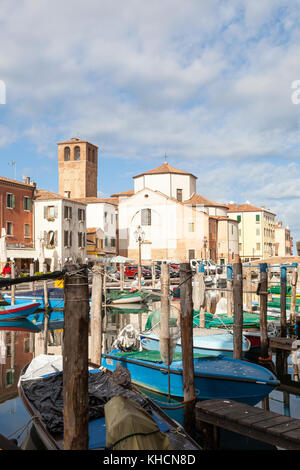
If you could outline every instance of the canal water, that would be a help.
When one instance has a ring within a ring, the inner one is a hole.
[[[10,439],[16,439],[19,445],[24,444],[33,425],[30,417],[18,395],[18,381],[23,367],[44,351],[44,341],[43,324],[35,323],[36,332],[26,331],[26,325],[21,329],[12,330],[2,326],[0,322],[0,423],[0,434]],[[118,309],[107,308],[103,313],[103,338],[104,352],[108,352],[119,333],[127,324],[132,324],[139,332],[144,328],[152,308],[130,314]],[[299,395],[275,389],[269,396],[268,403],[269,409],[279,414],[296,418],[300,418],[300,389]],[[61,354],[63,345],[63,323],[60,319],[61,312],[53,312],[50,316],[48,339],[48,354]],[[238,450],[247,449],[272,449],[272,447],[232,433],[222,432],[221,437],[221,448]],[[174,406],[174,401],[169,402],[167,397],[144,390],[141,391],[150,396],[159,406],[163,407],[164,411],[177,421],[183,423],[183,409],[169,410],[168,406]],[[292,368],[289,364],[288,373],[292,374]],[[263,403],[259,403],[257,407],[262,407]]]

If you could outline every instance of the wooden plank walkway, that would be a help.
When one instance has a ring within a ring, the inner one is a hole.
[[[203,432],[203,425],[207,439],[207,448],[217,448],[217,428],[221,428],[264,442],[284,449],[293,450],[300,450],[300,419],[291,418],[256,407],[225,399],[212,399],[196,403],[196,427],[198,431]],[[209,423],[208,427],[203,423]]]

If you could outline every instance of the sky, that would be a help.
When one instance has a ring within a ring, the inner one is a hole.
[[[0,175],[20,180],[29,175],[39,188],[58,192],[57,142],[76,137],[89,141],[99,147],[98,193],[101,198],[133,188],[133,176],[162,164],[166,153],[169,164],[197,175],[197,192],[210,199],[220,202],[249,203],[269,209],[285,224],[289,224],[294,241],[300,240],[300,163],[299,159],[300,139],[300,0],[153,0],[110,0],[0,0]]]

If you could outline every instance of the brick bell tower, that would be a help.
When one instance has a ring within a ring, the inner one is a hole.
[[[58,143],[59,188],[60,195],[72,198],[76,198],[97,197],[98,156],[98,147],[86,141],[76,138],[72,138],[71,140]]]

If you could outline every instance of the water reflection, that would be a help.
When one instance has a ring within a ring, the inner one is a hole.
[[[20,445],[23,441],[25,433],[31,428],[30,417],[24,407],[18,395],[18,382],[21,371],[33,358],[41,354],[63,354],[63,311],[49,311],[49,318],[48,330],[45,341],[44,320],[44,312],[37,313],[30,323],[27,319],[21,323],[13,322],[0,322],[0,433],[9,438],[17,438]],[[136,329],[140,331],[144,330],[150,313],[160,307],[156,302],[144,307],[131,306],[125,308],[107,307],[103,308],[103,352],[109,352],[113,343],[122,329],[130,324]],[[299,400],[300,394],[290,393],[281,389],[272,391],[269,398],[269,409],[283,415],[300,418]],[[168,405],[175,405],[179,403],[173,400],[169,404],[168,397],[144,390],[144,392],[152,398],[175,420],[182,422],[183,414],[182,409],[168,409]],[[287,362],[287,372],[292,375],[293,371],[291,365]],[[175,308],[173,316],[178,314]]]

